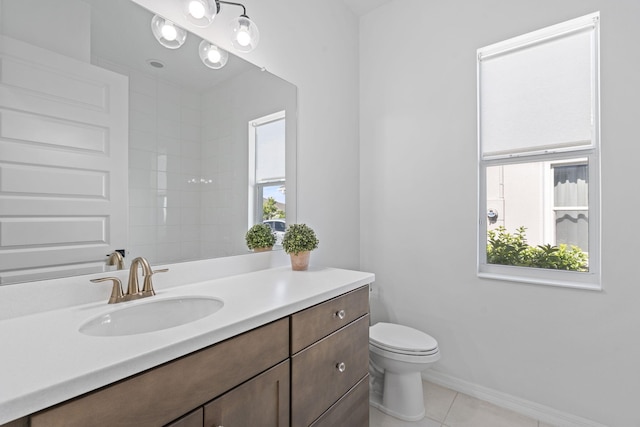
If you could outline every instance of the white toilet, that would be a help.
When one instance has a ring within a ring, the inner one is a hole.
[[[421,373],[440,358],[437,340],[427,334],[407,326],[383,322],[379,322],[370,327],[369,347],[370,351],[370,404],[391,416],[407,421],[416,421],[422,419],[425,414]]]

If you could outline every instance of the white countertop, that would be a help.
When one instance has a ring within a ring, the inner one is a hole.
[[[164,330],[136,335],[112,337],[95,337],[81,334],[77,329],[87,320],[104,313],[133,304],[143,303],[150,298],[110,306],[104,301],[63,308],[0,321],[0,425],[56,404],[260,326],[374,281],[374,274],[348,270],[310,267],[309,271],[295,272],[289,267],[279,267],[159,290],[154,298],[188,295],[211,296],[224,301],[224,306],[220,311],[194,322]]]

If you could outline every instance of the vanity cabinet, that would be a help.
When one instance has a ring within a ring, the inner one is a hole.
[[[196,352],[83,396],[38,413],[31,416],[31,427],[85,427],[90,425],[153,427],[166,425],[259,374],[289,358],[289,320],[285,318]],[[247,409],[256,402],[246,401]]]
[[[76,398],[12,422],[7,426],[54,427],[118,426],[155,427],[242,427],[249,426],[272,427],[367,427],[369,422],[368,340],[369,320],[368,285],[221,342]]]
[[[291,402],[292,427],[313,426],[349,427],[368,426],[368,365],[369,361],[368,344],[369,317],[368,312],[368,287],[363,287],[295,314],[291,318],[291,343],[292,347],[291,370],[292,391]],[[351,417],[344,417],[347,412]]]

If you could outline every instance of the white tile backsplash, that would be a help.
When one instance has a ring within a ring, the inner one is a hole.
[[[146,169],[129,168],[129,189],[135,188],[142,189],[154,189],[158,188],[157,181],[157,172]]]
[[[157,138],[157,142],[158,152],[164,154],[172,156],[180,156],[180,138],[171,137],[164,135],[159,134]]]
[[[239,179],[246,180],[245,176],[234,176],[233,150],[226,146],[231,143],[231,115],[226,100],[231,98],[228,92],[217,90],[202,93],[183,88],[152,75],[130,70],[130,125],[129,142],[130,220],[131,252],[143,255],[152,263],[171,262],[182,256],[190,258],[227,255],[218,243],[203,244],[204,240],[224,238],[225,229],[230,226],[225,219],[213,220],[220,215],[231,215],[231,211],[221,209],[229,200],[229,193]],[[210,222],[216,222],[216,230],[209,227]],[[212,181],[204,184],[202,179]]]
[[[147,74],[134,70],[129,70],[129,79],[130,91],[137,92],[145,94],[152,96],[156,96],[157,91],[157,87],[156,78]]]
[[[181,118],[181,122],[186,125],[191,125],[195,126],[200,127],[202,123],[201,111],[197,107],[193,108],[188,106],[182,106],[180,110]]]
[[[130,129],[144,132],[152,134],[156,134],[156,125],[157,119],[155,113],[151,112],[147,112],[136,110],[131,110],[129,113],[129,123]]]
[[[157,121],[157,131],[159,135],[162,135],[171,138],[181,139],[181,128],[180,121],[176,120],[166,119],[162,119],[164,120]]]
[[[131,92],[129,99],[129,106],[131,110],[143,112],[149,114],[156,115],[156,108],[157,104],[155,96],[150,95],[138,92]]]
[[[181,137],[183,141],[197,142],[200,147],[201,145],[201,127],[193,124],[182,122],[181,125]]]
[[[151,151],[141,150],[133,148],[129,148],[129,168],[133,168],[150,171],[156,170],[157,166],[157,154]]]
[[[129,206],[129,220],[130,226],[144,226],[155,225],[157,224],[156,217],[156,208],[148,207],[143,207]]]
[[[181,230],[182,229],[181,225],[163,225],[157,227],[157,242],[162,244],[167,243],[178,243],[182,241],[184,237]]]
[[[183,139],[181,143],[181,151],[182,159],[191,159],[195,160],[190,164],[190,170],[200,169],[200,160],[202,148],[202,144],[199,142],[195,142],[191,140],[187,140]]]
[[[195,110],[200,111],[202,103],[200,93],[198,93],[187,91],[182,91],[180,100],[180,104],[182,107],[189,108]]]
[[[164,120],[164,119],[173,120],[178,120],[181,116],[181,108],[179,104],[168,102],[159,102],[157,105],[158,118]]]
[[[152,225],[146,225],[142,226],[131,226],[129,229],[129,240],[131,245],[137,245],[154,244],[158,241],[156,227]]]
[[[139,130],[134,129],[130,129],[129,136],[129,147],[139,149],[150,151],[156,151],[158,146],[156,138],[154,133],[146,132]]]

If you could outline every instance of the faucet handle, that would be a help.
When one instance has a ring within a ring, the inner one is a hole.
[[[146,275],[144,277],[143,289],[141,293],[142,297],[152,296],[156,294],[152,283],[152,278],[153,274],[158,273],[163,273],[169,271],[169,268],[153,270],[148,274]]]
[[[98,278],[89,280],[93,283],[99,283],[107,281],[112,281],[113,285],[111,295],[109,299],[108,304],[112,304],[120,302],[124,296],[121,282],[119,278],[115,277],[105,277],[103,278]]]

